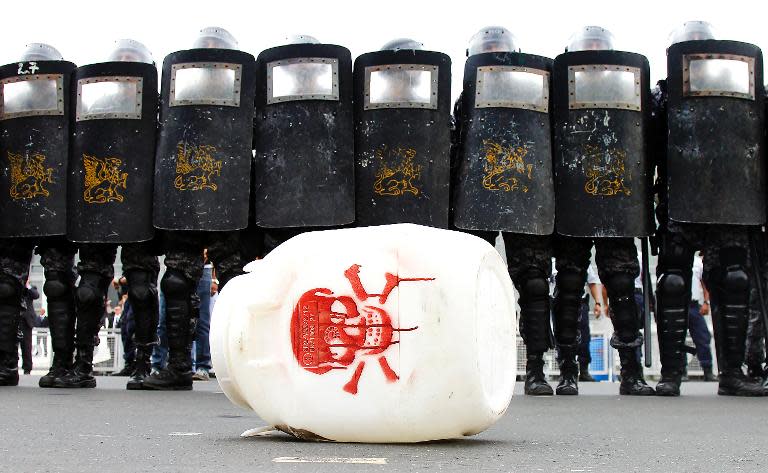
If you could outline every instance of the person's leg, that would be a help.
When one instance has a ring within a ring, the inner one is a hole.
[[[689,324],[688,326],[690,334],[696,348],[696,355],[704,373],[704,381],[716,381],[713,372],[713,359],[711,351],[711,335],[704,318],[699,312],[701,306],[697,303],[691,303],[689,313]]]
[[[32,357],[32,328],[24,321],[22,319],[20,324],[22,335],[21,343],[22,369],[25,374],[29,374],[33,368]]]
[[[75,282],[77,277],[74,271],[74,259],[77,248],[63,238],[45,239],[37,248],[36,252],[40,255],[40,261],[44,270],[45,280],[43,291],[47,299],[47,316],[53,356],[49,372],[40,378],[38,385],[44,388],[53,387],[56,380],[66,375],[73,367],[73,360],[75,348],[75,325],[76,321],[75,304]]]
[[[704,271],[705,285],[709,288],[718,361],[719,377],[718,395],[762,396],[764,391],[760,383],[747,379],[742,370],[745,359],[750,283],[748,272],[748,240],[744,229],[715,227],[708,238],[704,258]]]
[[[580,341],[578,351],[579,373],[579,381],[586,382],[593,382],[596,380],[589,374],[589,366],[591,362],[591,354],[590,349],[591,339],[590,320],[588,298],[583,298],[579,311],[579,335]]]
[[[553,395],[552,387],[547,383],[543,370],[544,363],[543,356],[552,345],[552,337],[550,325],[551,316],[549,286],[549,278],[551,274],[551,258],[553,253],[550,237],[516,234],[504,232],[503,236],[507,253],[509,274],[520,295],[519,304],[521,309],[520,320],[520,331],[526,346],[527,359],[526,364],[525,393],[531,395]]]
[[[158,340],[158,344],[154,346],[151,357],[151,369],[154,373],[166,367],[168,352],[168,343],[166,331],[166,325],[165,320],[166,310],[165,298],[162,290],[159,290],[159,304],[158,323],[156,331]]]
[[[556,282],[554,308],[554,331],[557,347],[559,368],[561,376],[556,392],[560,395],[573,395],[578,394],[578,366],[576,362],[576,357],[580,343],[578,325],[579,311],[584,292],[592,245],[592,239],[557,236],[555,240],[555,252],[557,273]]]
[[[0,386],[16,386],[18,382],[18,324],[20,312],[22,308],[22,290],[27,281],[34,243],[27,239],[0,240]]]
[[[194,326],[192,322],[194,307],[193,301],[194,291],[203,269],[203,238],[198,232],[166,232],[164,246],[166,255],[165,264],[167,269],[161,281],[161,289],[165,297],[166,311],[166,331],[168,339],[169,359],[166,368],[145,378],[143,388],[157,390],[192,390],[192,376],[190,352]]]
[[[105,306],[105,301],[108,289],[114,277],[114,264],[117,247],[111,244],[85,244],[80,247],[80,260],[77,266],[80,279],[76,292],[76,307],[77,321],[75,331],[75,342],[76,354],[74,367],[67,374],[55,380],[52,387],[60,388],[92,388],[96,386],[96,381],[93,375],[93,355],[99,340],[98,335]]]
[[[135,345],[135,355],[134,368],[126,387],[130,390],[143,389],[144,380],[150,373],[150,359],[153,349],[157,344],[157,331],[159,316],[157,281],[160,267],[154,244],[150,242],[129,244],[122,246],[121,257],[123,269],[128,285],[128,300],[130,304],[132,315],[131,320],[133,345]]]
[[[612,312],[612,321],[614,328],[614,333],[611,339],[611,346],[618,350],[621,363],[621,377],[620,394],[629,395],[653,395],[654,391],[644,380],[642,366],[637,355],[637,348],[642,346],[643,338],[640,332],[640,321],[634,297],[634,281],[640,272],[636,246],[633,238],[601,238],[596,241],[596,260],[599,276],[607,291]]]
[[[211,358],[209,338],[210,324],[210,319],[211,315],[210,310],[210,295],[212,276],[212,268],[208,267],[203,269],[203,274],[198,284],[197,293],[200,301],[199,316],[195,338],[195,348],[194,352],[195,358],[195,374],[192,379],[206,381],[209,379],[209,372],[211,369]]]

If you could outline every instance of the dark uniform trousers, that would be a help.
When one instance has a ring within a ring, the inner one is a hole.
[[[555,239],[555,252],[557,273],[554,308],[554,333],[560,356],[571,358],[577,353],[580,344],[579,323],[579,310],[583,295],[593,245],[596,251],[596,263],[600,279],[606,287],[613,312],[612,319],[614,330],[610,345],[628,354],[632,352],[643,343],[640,331],[640,322],[634,298],[634,280],[640,273],[637,251],[633,238],[582,238],[557,235]],[[625,361],[622,356],[622,367]]]
[[[73,302],[74,282],[76,278],[73,268],[76,248],[62,237],[47,237],[42,239],[34,238],[8,238],[0,241],[0,369],[16,370],[18,355],[16,343],[17,336],[18,318],[23,305],[22,298],[22,290],[28,279],[33,250],[40,255],[46,281],[43,288],[48,300],[48,316],[54,354],[60,359],[68,357],[71,361],[74,348],[70,340],[74,325]]]
[[[710,297],[719,370],[740,370],[744,361],[750,296],[749,260],[749,232],[754,230],[750,227],[712,224],[695,224],[671,222],[660,230],[660,251],[657,269],[657,319],[662,366],[662,375],[674,376],[681,372],[685,365],[684,343],[688,324],[688,309],[690,305],[693,256],[698,249],[703,251],[704,268],[703,281],[710,293]]]

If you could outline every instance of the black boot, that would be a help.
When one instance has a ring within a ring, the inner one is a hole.
[[[137,344],[136,351],[136,358],[134,364],[134,369],[126,386],[127,390],[139,390],[144,389],[143,383],[150,373],[150,358],[155,344]]]
[[[589,372],[589,363],[585,361],[579,361],[579,382],[596,382]]]
[[[556,395],[578,395],[578,366],[576,362],[576,355],[577,345],[569,347],[559,346],[558,362],[560,373],[560,379],[556,389]]]
[[[53,359],[48,373],[40,378],[39,383],[40,388],[48,388],[53,387],[55,379],[63,376],[73,368],[75,315],[74,306],[74,277],[58,271],[46,271],[43,289],[47,298],[49,329],[53,354]]]
[[[16,281],[4,276],[0,276],[0,386],[17,386],[19,381],[18,370],[18,324],[21,307],[21,285]]]
[[[655,390],[644,381],[642,366],[637,357],[636,350],[633,346],[632,348],[620,348],[619,352],[621,363],[621,374],[620,395],[651,396],[655,394]]]
[[[93,363],[94,345],[83,344],[77,346],[74,367],[64,375],[55,379],[52,387],[59,388],[96,388],[96,381],[93,375]]]
[[[167,367],[157,373],[145,378],[143,385],[145,389],[160,390],[191,390],[193,382],[192,377],[190,347],[192,338],[191,329],[192,306],[191,301],[195,285],[182,273],[173,269],[168,269],[165,274],[161,283],[166,302],[166,327],[169,350],[169,361]]]
[[[543,370],[544,362],[542,353],[528,353],[526,363],[526,373],[524,391],[526,395],[540,396],[549,395],[553,395],[552,387],[547,382]]]

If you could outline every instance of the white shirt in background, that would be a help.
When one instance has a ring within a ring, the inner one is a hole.
[[[705,299],[702,286],[703,264],[701,256],[697,254],[694,256],[691,289],[691,300],[694,302],[703,303]]]

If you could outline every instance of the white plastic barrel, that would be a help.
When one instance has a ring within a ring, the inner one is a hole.
[[[495,249],[482,239],[464,233],[407,224],[304,233],[287,241],[262,260],[247,265],[248,273],[231,280],[219,295],[213,314],[210,335],[214,366],[220,386],[232,402],[257,413],[265,422],[297,437],[348,442],[414,442],[460,437],[482,432],[502,416],[512,397],[516,371],[514,291],[504,263]]]

